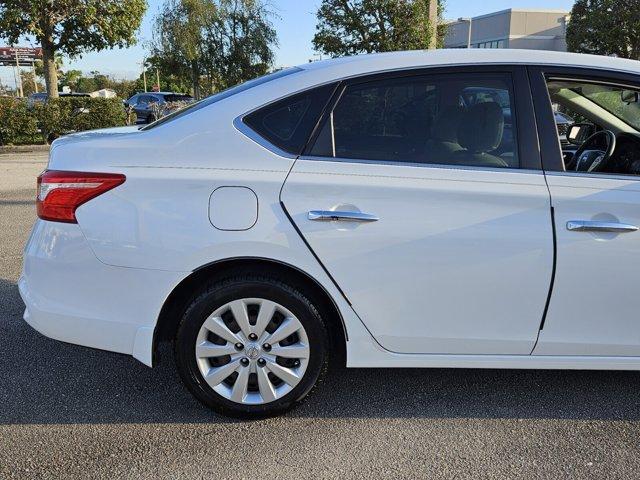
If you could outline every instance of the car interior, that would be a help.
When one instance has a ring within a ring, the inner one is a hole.
[[[561,141],[565,170],[592,173],[635,175],[640,174],[640,95],[638,91],[627,87],[591,82],[583,80],[557,79],[549,79],[547,83],[550,97],[554,105],[574,119],[574,123],[567,128],[565,141]]]
[[[487,78],[479,75],[477,81],[470,77],[463,80],[448,79],[439,81],[415,79],[384,81],[347,87],[332,114],[333,135],[319,135],[319,139],[333,142],[330,148],[314,147],[312,153],[319,154],[326,150],[334,157],[415,163],[426,163],[494,167],[518,167],[518,159],[512,126],[511,101],[512,96],[507,81],[499,77]]]

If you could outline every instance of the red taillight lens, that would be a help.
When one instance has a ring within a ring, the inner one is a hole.
[[[45,220],[72,223],[78,223],[74,213],[79,206],[124,182],[126,177],[121,174],[45,170],[38,178],[37,183],[38,187],[36,204],[38,217]]]

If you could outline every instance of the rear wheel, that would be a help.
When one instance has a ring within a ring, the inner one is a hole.
[[[185,384],[196,397],[206,405],[225,415],[252,417],[273,415],[284,412],[302,400],[309,392],[327,368],[327,331],[317,308],[298,290],[273,278],[253,276],[242,276],[211,284],[193,301],[183,317],[176,336],[175,356],[179,372]]]

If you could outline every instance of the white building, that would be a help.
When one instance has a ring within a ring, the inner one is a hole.
[[[566,27],[570,13],[562,10],[520,9],[508,9],[467,19],[460,19],[448,22],[448,28],[445,44],[445,48],[467,48],[470,44],[472,48],[509,48],[566,51]]]
[[[115,91],[111,89],[101,89],[88,94],[92,97],[109,98],[115,98],[117,95]]]

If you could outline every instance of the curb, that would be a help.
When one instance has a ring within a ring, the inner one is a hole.
[[[0,146],[0,154],[13,153],[43,152],[48,152],[50,148],[50,145],[44,144],[37,144],[35,145],[27,145],[5,146]]]

